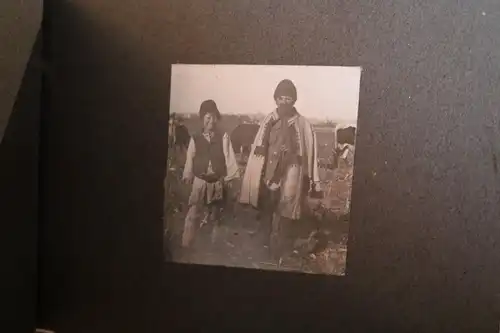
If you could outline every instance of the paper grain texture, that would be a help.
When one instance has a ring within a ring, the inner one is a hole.
[[[2,0],[0,3],[0,143],[2,138],[10,116],[23,75],[27,62],[29,58],[41,23],[42,15],[42,0]]]

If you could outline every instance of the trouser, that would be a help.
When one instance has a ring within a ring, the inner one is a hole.
[[[204,220],[207,220],[214,223],[214,230],[219,227],[221,219],[221,207],[220,203],[214,203],[209,205],[200,204],[196,204],[190,205],[185,219],[183,235],[182,236],[182,247],[188,248],[192,243],[195,236],[196,232],[200,225],[200,218],[203,211],[208,213]]]
[[[263,198],[263,212],[264,217],[261,221],[261,229],[268,239],[269,248],[271,256],[278,259],[285,255],[293,249],[293,244],[295,237],[295,226],[298,221],[283,217],[279,212],[278,208],[280,203],[281,193],[281,190],[270,191],[264,184],[265,192]]]
[[[261,230],[267,235],[269,235],[269,247],[272,257],[279,258],[293,251],[294,240],[299,236],[301,225],[310,213],[306,204],[302,205],[301,220],[294,220],[281,216],[279,209],[281,193],[280,189],[272,191],[264,184],[261,185],[262,193],[260,204],[264,217],[261,221]],[[303,178],[303,188],[302,199],[305,201],[308,195],[309,185],[309,178]]]

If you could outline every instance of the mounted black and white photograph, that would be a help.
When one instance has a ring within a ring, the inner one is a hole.
[[[164,253],[166,261],[187,264],[210,265],[333,275],[345,275],[350,217],[351,193],[354,166],[361,71],[360,67],[240,65],[178,65],[172,65],[168,132],[168,154],[166,167],[164,209]]]

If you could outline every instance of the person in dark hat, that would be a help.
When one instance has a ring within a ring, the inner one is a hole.
[[[221,116],[220,112],[214,100],[207,100],[203,102],[202,103],[200,107],[199,113],[200,119],[204,119],[206,114],[211,114],[216,120],[220,120]]]
[[[285,79],[280,82],[276,88],[274,94],[274,98],[279,107],[288,107],[288,109],[292,108],[295,103],[297,99],[297,91],[295,86],[291,80]],[[287,97],[288,99],[287,104],[282,98]]]
[[[281,242],[291,240],[294,229],[305,208],[305,200],[312,189],[319,189],[319,177],[317,161],[317,150],[316,137],[311,124],[296,110],[295,105],[297,98],[297,89],[291,80],[285,79],[278,83],[273,96],[277,107],[262,122],[255,138],[253,146],[245,171],[241,186],[240,197],[240,203],[249,204],[263,211],[264,215],[269,215],[268,224],[271,228],[270,235],[270,248],[273,255],[281,262],[281,258],[290,248],[288,242]]]
[[[221,115],[216,104],[213,100],[206,100],[200,106],[199,115],[202,122],[202,131],[194,135],[191,139],[188,147],[183,175],[183,182],[193,185],[189,199],[189,209],[186,217],[182,241],[183,247],[189,247],[195,235],[195,231],[199,225],[199,214],[207,207],[209,212],[203,221],[208,223],[207,218],[211,218],[212,222],[219,222],[218,213],[223,202],[225,184],[239,177],[239,171],[230,139],[227,133],[220,131],[217,125]]]

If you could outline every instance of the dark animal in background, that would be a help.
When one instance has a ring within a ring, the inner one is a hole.
[[[338,167],[338,159],[347,148],[346,144],[354,145],[356,133],[356,128],[352,126],[347,127],[342,127],[332,132],[326,131],[317,131],[316,134],[318,142],[318,167],[333,170]],[[339,146],[344,146],[341,150]]]
[[[336,135],[336,146],[333,156],[334,154],[335,165],[338,165],[339,157],[343,154],[346,149],[348,149],[347,145],[354,145],[355,143],[356,132],[356,128],[352,126],[348,126],[350,127],[341,128],[337,130]],[[341,148],[338,146],[340,145],[344,146]]]
[[[185,126],[181,124],[175,123],[170,123],[169,126],[168,140],[169,154],[169,168],[176,167],[182,168],[185,162],[186,152],[191,138],[189,132]]]
[[[177,149],[179,148],[183,149],[187,149],[190,140],[190,136],[189,132],[185,126],[181,124],[173,123],[175,122],[170,122],[168,131],[168,136],[169,148],[173,149]]]
[[[354,145],[355,141],[356,132],[356,128],[351,126],[344,128],[342,128],[337,130],[337,144],[347,144]]]
[[[175,131],[175,146],[179,148],[186,149],[188,148],[189,142],[191,137],[188,130],[184,125],[181,124],[176,126]]]
[[[236,153],[240,153],[246,155],[250,155],[251,146],[253,143],[257,133],[259,129],[259,124],[240,124],[232,131],[230,137],[233,148]]]

